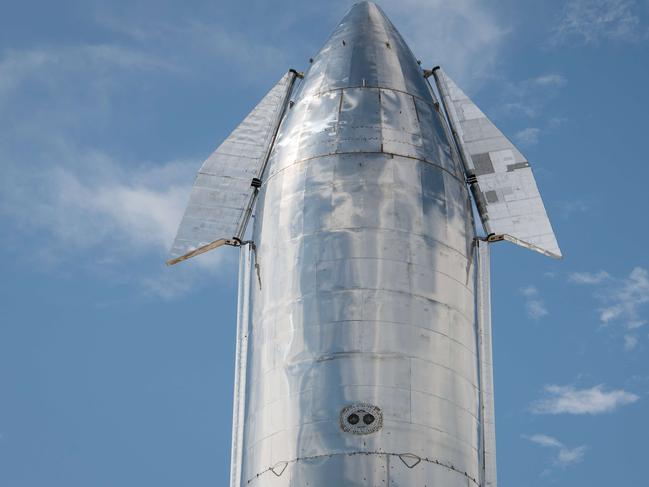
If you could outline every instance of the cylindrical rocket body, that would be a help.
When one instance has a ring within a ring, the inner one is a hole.
[[[259,198],[254,226],[255,256],[251,287],[252,307],[248,362],[242,485],[296,487],[401,486],[463,486],[480,483],[478,366],[474,309],[472,244],[474,235],[471,209],[462,171],[452,156],[442,122],[415,58],[387,18],[370,2],[355,5],[317,55],[280,129]]]

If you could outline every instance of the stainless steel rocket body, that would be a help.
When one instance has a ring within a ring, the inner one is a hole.
[[[414,56],[390,22],[374,3],[355,4],[315,58],[280,127],[258,197],[253,232],[255,247],[250,285],[250,330],[247,353],[242,485],[295,487],[408,486],[465,486],[481,485],[479,364],[474,289],[474,224],[462,166],[453,157],[440,113]]]
[[[230,486],[323,487],[384,486],[493,487],[497,485],[491,317],[489,244],[505,240],[554,258],[563,257],[528,159],[439,66],[424,72],[399,34],[375,3],[361,2],[354,5],[313,61],[298,90],[295,82],[302,74],[288,70],[200,167],[167,262],[170,266],[226,245],[240,247],[239,289]],[[476,237],[472,209],[476,209],[485,235]],[[425,78],[433,76],[441,105]]]

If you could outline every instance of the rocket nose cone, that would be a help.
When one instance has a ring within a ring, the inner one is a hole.
[[[377,6],[374,2],[368,1],[362,1],[354,3],[350,9],[351,10],[355,8],[364,6],[371,5],[377,7]]]
[[[366,86],[388,88],[408,92],[425,98],[429,96],[421,70],[414,56],[400,34],[382,10],[375,3],[364,1],[353,5],[316,56],[304,82],[303,94],[313,94],[339,88]]]

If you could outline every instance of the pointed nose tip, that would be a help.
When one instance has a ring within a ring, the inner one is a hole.
[[[389,88],[404,91],[425,97],[429,96],[427,88],[416,59],[397,30],[381,9],[374,2],[362,1],[353,5],[315,58],[305,79],[303,93],[315,93],[343,87],[374,87]]]
[[[352,5],[352,9],[361,6],[365,6],[370,5],[377,6],[374,2],[368,1],[359,1],[361,2],[357,2]]]
[[[373,11],[383,14],[383,13],[379,6],[375,3],[370,1],[361,1],[353,4],[349,10],[345,17],[346,17],[355,12],[362,11],[364,12]]]

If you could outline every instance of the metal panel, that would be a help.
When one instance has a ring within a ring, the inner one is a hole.
[[[437,462],[408,453],[365,452],[358,453],[323,455],[278,462],[251,480],[248,485],[252,487],[262,486],[289,487],[343,487],[424,487],[428,486],[459,487],[478,487],[476,480],[448,465]]]
[[[256,208],[253,233],[256,266],[251,293],[252,314],[247,382],[245,449],[242,481],[254,485],[309,486],[357,485],[474,485],[480,474],[479,447],[479,388],[472,244],[474,236],[469,196],[460,164],[452,159],[449,141],[420,68],[398,33],[376,5],[363,1],[355,5],[316,57],[278,135]],[[368,434],[354,434],[341,427],[340,411],[360,403],[372,405],[382,411],[381,427]],[[427,463],[416,470],[395,470],[394,483],[387,475],[388,462],[403,462],[397,455],[407,451]]]
[[[385,487],[478,487],[474,479],[470,479],[461,472],[456,471],[444,465],[422,459],[415,455],[405,453],[400,455],[394,455],[389,457],[389,484]]]
[[[245,423],[246,377],[249,329],[250,325],[249,318],[250,279],[252,266],[250,244],[240,246],[240,253],[238,277],[238,300],[235,363],[235,371],[233,401],[232,442],[230,476],[230,487],[241,487],[241,468],[244,448],[243,443]]]
[[[487,117],[441,69],[436,68],[433,73],[465,164],[468,181],[471,185],[482,221],[486,231],[554,258],[561,258],[561,253],[529,163],[522,154]]]
[[[209,245],[211,249],[231,242],[242,235],[254,190],[251,186],[252,179],[261,176],[296,75],[295,71],[288,71],[241,123],[203,164],[199,171],[190,195],[189,202],[172,247],[170,263],[174,263],[196,254],[197,250]]]
[[[490,282],[490,261],[489,242],[478,240],[476,284],[476,307],[480,360],[480,393],[482,436],[481,440],[482,446],[482,456],[481,460],[483,471],[483,487],[496,487],[497,483],[494,394],[492,347],[492,336]]]
[[[337,130],[337,137],[338,143],[336,153],[357,152],[381,152],[381,118],[380,97],[378,89],[349,88],[344,90]]]

